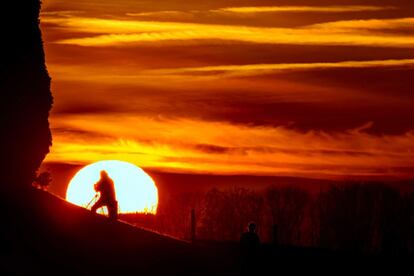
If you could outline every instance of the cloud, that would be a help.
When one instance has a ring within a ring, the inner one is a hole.
[[[128,83],[137,84],[145,82],[152,83],[158,79],[163,79],[172,81],[176,81],[182,78],[186,79],[188,75],[196,75],[195,80],[205,80],[207,81],[225,77],[229,78],[264,75],[280,72],[303,71],[314,70],[337,69],[356,68],[354,69],[365,68],[414,68],[414,59],[391,59],[389,60],[376,60],[325,62],[293,63],[259,64],[229,65],[206,66],[196,67],[180,67],[168,69],[135,69],[133,73],[129,68],[119,69],[114,71],[104,67],[95,69],[82,66],[76,66],[50,65],[53,71],[60,80],[75,80],[94,81],[116,83]],[[88,75],[79,75],[80,71],[88,71]]]
[[[196,1],[185,3],[181,1],[115,1],[97,0],[76,2],[53,0],[41,17],[48,69],[52,74],[55,104],[51,119],[55,143],[47,160],[87,163],[103,159],[123,159],[144,167],[191,172],[324,176],[364,175],[413,176],[414,158],[411,78],[413,72],[414,20],[409,10],[390,0],[377,2],[378,6],[358,6],[357,0],[350,0],[351,6],[340,6],[326,0],[315,0],[312,7],[302,6],[304,1],[281,1],[290,6],[272,7],[265,1],[253,2],[261,7],[235,7],[226,7],[223,1]]]
[[[311,175],[316,173],[336,175],[349,174],[377,175],[387,174],[391,176],[398,173],[398,168],[414,167],[414,133],[408,132],[404,134],[377,136],[366,133],[363,128],[340,132],[307,131],[303,132],[277,127],[240,126],[221,122],[209,122],[185,119],[168,119],[126,115],[114,117],[66,115],[53,123],[55,127],[74,130],[82,132],[84,138],[73,139],[71,135],[61,135],[61,131],[55,134],[53,151],[48,157],[47,161],[91,162],[103,159],[120,159],[129,161],[141,166],[167,168],[190,172],[241,173],[266,174],[307,174]],[[389,173],[378,173],[379,168]],[[112,134],[113,138],[107,138],[108,134]],[[83,132],[90,132],[90,137]],[[105,138],[99,139],[100,133]]]
[[[414,67],[414,59],[401,59],[399,60],[381,60],[359,61],[326,62],[314,63],[296,63],[274,64],[259,64],[237,65],[230,65],[210,66],[187,68],[178,68],[162,70],[153,70],[152,72],[160,74],[182,74],[213,73],[218,77],[231,77],[250,76],[268,74],[277,71],[291,71],[323,69],[354,68],[371,68],[394,67]]]
[[[157,11],[153,12],[148,12],[130,13],[126,13],[127,16],[136,17],[148,18],[169,19],[195,19],[196,13],[198,12],[194,11],[187,12],[181,11]]]
[[[235,149],[232,148],[215,145],[207,144],[198,144],[193,147],[197,150],[198,150],[205,153],[216,154],[225,154],[229,153]]]
[[[222,12],[241,13],[243,14],[248,13],[269,13],[267,12],[279,13],[286,12],[293,13],[300,12],[298,13],[306,12],[329,13],[357,12],[375,11],[379,11],[396,9],[395,7],[385,6],[364,6],[360,5],[336,6],[331,6],[268,6],[236,7],[232,7],[222,8],[214,11]]]
[[[213,40],[234,41],[247,43],[270,44],[319,45],[344,45],[402,47],[414,47],[414,37],[410,35],[398,34],[390,34],[386,35],[376,32],[370,32],[369,29],[378,29],[379,23],[374,20],[366,20],[320,24],[298,28],[280,28],[240,26],[209,24],[146,21],[109,19],[77,17],[58,18],[54,17],[44,17],[43,22],[51,24],[55,24],[72,32],[81,32],[90,33],[88,37],[70,38],[60,40],[56,43],[83,46],[131,46],[137,43],[148,43],[168,41],[209,41]],[[412,17],[403,19],[390,19],[382,20],[380,25],[389,28],[395,28],[413,21]]]
[[[303,68],[297,64],[270,64],[264,68],[253,65],[238,65],[211,67],[189,67],[166,69],[148,69],[110,64],[74,66],[48,66],[54,79],[53,90],[59,97],[53,110],[53,115],[68,114],[98,114],[116,116],[123,113],[138,115],[156,116],[160,115],[169,118],[195,118],[210,121],[221,121],[239,124],[273,126],[284,126],[304,131],[315,130],[339,131],[360,126],[372,120],[375,124],[367,131],[378,134],[386,133],[401,134],[413,128],[414,116],[410,115],[413,108],[412,95],[409,84],[414,69],[409,60],[378,60],[371,61],[337,62],[317,64],[309,63]],[[82,98],[78,95],[89,95]]]
[[[321,29],[334,29],[346,31],[358,30],[374,30],[393,29],[397,30],[408,29],[414,29],[414,18],[398,18],[394,19],[376,19],[354,20],[347,20],[332,22],[328,22],[317,24],[312,25],[307,28],[314,29],[314,28]]]
[[[79,15],[84,13],[84,12],[76,10],[60,10],[56,11],[41,11],[41,15],[42,19],[44,17],[52,16],[62,17],[75,15]]]
[[[302,14],[304,13],[309,14],[332,14],[345,13],[343,14],[356,13],[363,14],[366,12],[376,12],[397,10],[397,7],[387,6],[367,6],[359,5],[337,6],[288,6],[261,6],[239,7],[225,7],[211,10],[205,9],[197,10],[191,9],[183,11],[181,10],[165,10],[145,12],[129,12],[125,15],[132,17],[137,17],[149,20],[168,20],[181,22],[185,21],[186,22],[191,20],[201,22],[208,22],[217,24],[217,22],[229,20],[234,23],[247,18],[253,18],[257,21],[261,17],[271,15],[275,13]],[[250,21],[250,24],[255,23]]]

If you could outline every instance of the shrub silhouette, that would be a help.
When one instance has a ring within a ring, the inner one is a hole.
[[[41,172],[35,179],[33,185],[34,186],[38,188],[43,190],[47,190],[52,180],[51,174],[48,172]]]

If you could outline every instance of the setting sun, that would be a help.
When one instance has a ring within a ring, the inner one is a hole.
[[[102,161],[91,164],[83,168],[73,177],[68,186],[66,195],[66,199],[70,202],[89,209],[91,208],[91,204],[89,204],[94,197],[96,193],[94,189],[94,184],[99,180],[101,171],[105,170],[114,182],[116,195],[118,201],[119,213],[150,213],[155,214],[157,209],[158,199],[158,191],[153,179],[140,168],[130,163],[112,160],[110,161]]]

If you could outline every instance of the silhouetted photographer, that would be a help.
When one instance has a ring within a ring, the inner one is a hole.
[[[255,273],[257,269],[258,263],[259,248],[260,244],[260,239],[256,231],[256,223],[250,222],[248,226],[248,231],[243,233],[241,236],[240,241],[242,269],[242,274],[250,275]]]
[[[114,184],[113,180],[109,177],[107,172],[103,169],[100,173],[100,178],[98,182],[94,186],[95,192],[99,192],[100,196],[97,202],[92,206],[91,211],[96,212],[100,207],[106,206],[109,214],[109,218],[116,220],[118,216],[118,203],[116,199]]]

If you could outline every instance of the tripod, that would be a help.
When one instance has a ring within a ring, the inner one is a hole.
[[[96,201],[97,197],[98,199],[99,194],[97,192],[94,196],[86,206],[85,208],[88,209],[91,204],[92,204],[92,202]]]
[[[110,204],[109,206],[108,203],[106,203],[99,207],[98,206],[97,210],[101,209],[101,210],[100,214],[105,215],[110,215],[110,209],[108,208],[112,208]],[[101,194],[97,193],[95,195],[85,207],[87,210],[91,204],[96,202],[96,201],[99,197],[99,195]],[[119,212],[119,206],[117,201],[115,201],[116,209],[116,216]],[[104,207],[106,207],[106,213],[105,211]],[[115,220],[117,219],[116,217]]]

